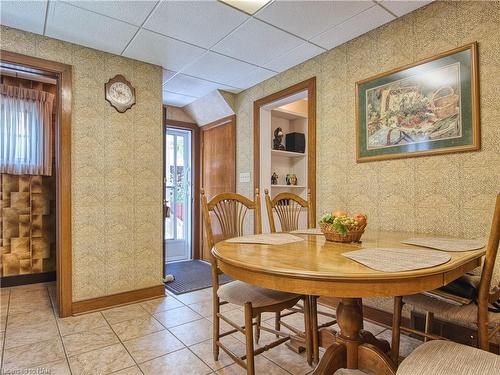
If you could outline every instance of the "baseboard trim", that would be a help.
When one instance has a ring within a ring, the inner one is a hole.
[[[8,287],[12,287],[30,284],[46,282],[51,282],[56,280],[56,271],[49,271],[51,272],[46,272],[29,274],[25,274],[1,277],[0,288]]]
[[[164,284],[155,286],[121,293],[75,302],[72,303],[72,313],[75,315],[91,311],[127,304],[149,299],[160,297],[165,295],[165,288]]]

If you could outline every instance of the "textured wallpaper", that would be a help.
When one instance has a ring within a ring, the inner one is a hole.
[[[72,146],[72,194],[73,300],[77,301],[162,284],[162,71],[160,67],[6,27],[0,26],[0,48],[6,50],[73,65]],[[117,74],[123,74],[136,88],[137,104],[121,115],[104,100],[104,83]]]
[[[346,209],[350,212],[360,211],[369,214],[369,229],[418,231],[458,236],[485,236],[489,232],[496,195],[500,189],[500,45],[500,2],[437,2],[418,10],[303,63],[239,94],[236,101],[238,154],[237,173],[252,171],[253,161],[252,155],[253,121],[253,101],[313,76],[317,77],[317,204],[318,215],[327,210]],[[355,159],[355,82],[371,76],[475,41],[479,43],[482,151],[356,164]],[[237,184],[238,191],[248,196],[252,195],[253,182]]]

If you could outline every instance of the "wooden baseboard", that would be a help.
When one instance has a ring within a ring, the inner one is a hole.
[[[0,287],[2,288],[7,287],[11,287],[30,284],[47,282],[51,282],[56,280],[56,271],[52,271],[50,272],[45,272],[39,273],[27,274],[8,276],[1,277]]]
[[[160,297],[165,295],[165,288],[164,284],[155,286],[121,293],[86,300],[73,302],[72,307],[72,311],[73,315],[79,314],[91,311],[112,307],[119,305],[128,304],[139,301]]]

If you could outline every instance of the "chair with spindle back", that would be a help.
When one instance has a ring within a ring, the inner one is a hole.
[[[283,192],[279,193],[273,198],[270,197],[268,189],[265,189],[265,194],[266,206],[271,233],[276,233],[276,226],[274,212],[279,220],[282,232],[289,232],[299,230],[300,222],[300,216],[304,209],[307,210],[307,228],[314,228],[313,212],[310,208],[311,195],[309,188],[307,194],[307,201],[295,193]],[[317,296],[303,296],[304,303],[309,297],[311,306],[312,340],[314,360],[317,362],[319,354],[319,344],[317,335],[318,329],[334,325],[338,322],[335,315],[324,311],[318,311],[317,306]],[[282,322],[282,318],[298,312],[303,313],[303,308],[299,306],[291,309],[285,313],[277,312],[275,319],[275,329],[280,329],[280,324],[282,324],[287,328],[296,334],[300,335],[296,328]],[[317,318],[319,314],[333,319],[318,326]],[[308,363],[311,359],[308,354]]]
[[[392,358],[396,364],[399,359],[399,351],[400,331],[416,334],[426,339],[443,339],[432,333],[432,321],[435,316],[443,320],[455,322],[460,324],[476,326],[478,330],[477,345],[480,349],[488,351],[489,347],[489,340],[500,331],[500,312],[498,307],[500,295],[500,280],[497,274],[497,280],[493,280],[495,265],[498,251],[500,234],[500,194],[498,194],[489,238],[478,286],[477,300],[464,304],[446,302],[443,298],[435,298],[434,295],[438,296],[442,295],[439,290],[424,294],[419,294],[395,298],[394,309],[392,345]],[[407,328],[401,326],[401,312],[403,304],[408,304],[418,311],[426,311],[426,323],[425,332]],[[460,282],[460,278],[451,283]],[[408,374],[412,373],[404,371]]]
[[[218,361],[219,349],[224,350],[232,359],[246,370],[249,375],[255,374],[254,356],[290,340],[290,334],[258,325],[257,336],[261,329],[277,335],[278,339],[254,351],[253,325],[253,319],[258,317],[265,312],[278,312],[293,307],[300,300],[301,296],[295,294],[282,292],[259,287],[240,281],[233,281],[224,285],[219,285],[219,276],[222,272],[219,268],[215,257],[211,255],[212,273],[213,303],[213,350],[214,360]],[[220,228],[221,233],[219,241],[243,235],[245,219],[249,210],[253,210],[256,224],[256,234],[261,234],[261,222],[259,193],[257,188],[255,196],[255,202],[239,194],[233,193],[225,193],[214,196],[209,202],[203,190],[201,195],[206,234],[209,249],[212,249],[215,244],[212,219],[214,217]],[[239,357],[219,340],[236,332],[242,332],[246,337],[246,355]],[[244,307],[245,326],[239,326],[220,312],[220,306],[227,303],[235,304]],[[220,333],[220,323],[221,319],[234,328],[226,332]]]

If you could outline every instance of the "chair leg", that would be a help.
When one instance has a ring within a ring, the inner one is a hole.
[[[307,362],[311,367],[313,360],[312,336],[311,310],[311,301],[310,296],[304,296],[304,316],[305,330],[306,350],[306,354]]]
[[[261,318],[261,314],[258,314],[256,318],[255,333],[255,343],[258,343],[260,338],[260,334]]]
[[[399,360],[400,338],[401,317],[403,304],[402,298],[403,297],[399,296],[394,298],[394,308],[393,315],[392,334],[391,357],[396,367],[397,367]]]
[[[219,347],[217,343],[218,343],[220,334],[220,317],[219,319],[218,314],[220,311],[220,302],[219,298],[216,293],[214,293],[213,298],[213,356],[215,361],[218,361],[219,353]]]
[[[433,326],[433,321],[434,315],[433,313],[428,311],[427,313],[426,311],[425,324],[425,333],[428,334],[432,334]],[[429,339],[426,337],[424,337],[424,342],[427,342]]]
[[[281,327],[280,321],[281,319],[281,312],[276,312],[275,315],[275,329],[276,331],[280,331]],[[276,335],[276,337],[279,337],[279,335]]]
[[[311,302],[310,301],[311,319],[312,340],[313,358],[313,362],[318,364],[319,360],[319,335],[318,328],[317,305],[317,296],[310,296]]]
[[[245,322],[246,347],[246,355],[247,375],[255,375],[254,358],[253,330],[253,321],[252,316],[253,318],[252,304],[248,302],[244,304]]]

